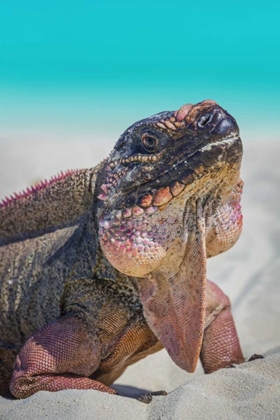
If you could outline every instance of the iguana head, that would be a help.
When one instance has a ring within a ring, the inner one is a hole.
[[[105,164],[102,173],[102,179],[99,183],[101,188],[99,196],[99,237],[104,254],[114,267],[128,275],[140,277],[145,276],[157,267],[161,265],[174,241],[180,237],[186,243],[188,231],[184,218],[189,201],[201,198],[206,201],[209,195],[217,197],[216,204],[228,198],[237,182],[242,152],[238,126],[234,118],[213,101],[208,100],[194,105],[186,104],[174,112],[162,112],[132,125],[121,136]]]

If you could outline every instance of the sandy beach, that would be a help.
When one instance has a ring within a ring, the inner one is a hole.
[[[265,419],[280,419],[280,278],[280,259],[279,255],[280,243],[280,167],[279,163],[280,142],[272,141],[261,142],[243,139],[244,145],[244,158],[242,168],[242,175],[245,185],[242,203],[244,218],[244,228],[240,239],[233,249],[208,261],[208,277],[217,283],[231,299],[234,317],[244,354],[248,357],[255,353],[262,354],[269,352],[265,359],[243,364],[235,369],[225,369],[210,375],[204,375],[200,365],[194,374],[187,374],[175,365],[164,350],[139,362],[127,370],[114,385],[122,396],[112,396],[92,391],[66,391],[54,393],[41,392],[23,401],[11,401],[0,397],[0,419],[41,419],[45,418],[74,419],[177,419]],[[67,169],[93,166],[106,156],[113,146],[115,139],[92,139],[86,136],[79,138],[65,138],[58,142],[56,136],[47,135],[38,142],[35,135],[17,140],[7,137],[0,138],[1,151],[0,158],[0,199],[33,183]],[[127,397],[162,389],[171,393],[166,397],[155,397],[149,406]]]

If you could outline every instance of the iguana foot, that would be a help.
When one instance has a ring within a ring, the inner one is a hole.
[[[232,364],[230,364],[224,367],[224,368],[228,369],[229,368],[236,368],[236,365]]]
[[[264,356],[262,355],[257,354],[253,354],[248,360],[248,362],[249,362],[259,359],[264,359]]]
[[[246,361],[249,362],[259,359],[264,359],[264,356],[262,355],[256,354],[254,354]],[[237,366],[234,364],[230,364],[226,366],[224,367],[226,368],[234,368]]]
[[[152,402],[153,396],[166,396],[167,394],[167,392],[162,390],[161,391],[157,391],[144,394],[137,398],[137,400],[143,403],[148,404]]]

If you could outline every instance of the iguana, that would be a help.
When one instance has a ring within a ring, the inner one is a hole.
[[[173,361],[185,371],[194,372],[200,356],[205,373],[209,373],[233,363],[244,362],[230,308],[230,301],[215,284],[206,279],[206,259],[221,253],[233,246],[241,233],[242,219],[240,202],[242,182],[239,176],[242,153],[242,145],[236,120],[213,101],[207,100],[195,105],[186,104],[175,112],[162,112],[132,125],[121,135],[109,157],[93,169],[69,171],[5,200],[0,207],[0,288],[0,382],[2,394],[8,390],[17,398],[25,398],[40,390],[55,391],[67,389],[93,389],[115,394],[109,386],[123,373],[127,366],[165,347]]]

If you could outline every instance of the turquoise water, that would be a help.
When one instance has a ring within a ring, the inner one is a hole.
[[[280,6],[278,1],[209,1],[191,2],[185,1],[140,1],[78,0],[40,2],[31,0],[1,0],[0,8],[0,136],[16,130],[46,129],[52,127],[85,131],[123,129],[133,121],[165,109],[175,109],[186,102],[197,102],[206,98],[215,99],[235,116],[247,130],[277,131],[279,127],[280,93]]]

